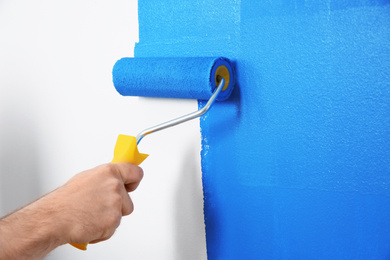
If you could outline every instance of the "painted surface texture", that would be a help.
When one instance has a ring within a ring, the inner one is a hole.
[[[236,62],[237,84],[230,101],[220,102],[201,120],[202,142],[202,161],[207,248],[209,259],[390,259],[390,4],[389,0],[311,1],[211,1],[147,1],[139,0],[140,43],[135,48],[135,57],[225,56]]]

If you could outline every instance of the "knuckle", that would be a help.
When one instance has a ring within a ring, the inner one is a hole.
[[[119,225],[121,218],[121,214],[118,214],[118,212],[112,212],[111,214],[107,214],[105,220],[105,230],[108,231],[115,230]]]
[[[140,179],[142,179],[144,175],[144,172],[142,168],[140,167],[139,166],[139,171]]]
[[[109,220],[110,227],[116,229],[118,226],[120,222],[121,218],[121,214],[118,212],[114,212],[116,213],[112,214]]]
[[[124,208],[122,213],[124,217],[125,216],[130,215],[134,210],[134,206],[132,202],[130,201],[127,206],[127,207]]]
[[[112,194],[121,193],[122,189],[123,189],[124,185],[122,181],[116,177],[112,176],[113,177],[109,177],[105,178],[104,185],[104,186],[107,190],[109,192]]]
[[[117,195],[113,195],[112,198],[112,199],[111,203],[114,210],[116,210],[121,207],[122,201],[122,199],[120,195],[118,193]]]
[[[114,179],[111,183],[110,185],[113,192],[118,193],[120,193],[122,188],[123,188],[123,183],[121,183],[118,179]]]
[[[129,209],[124,209],[126,210],[123,210],[122,214],[123,216],[127,216],[131,214],[133,212]]]
[[[111,237],[114,233],[116,229],[119,225],[120,224],[121,216],[118,216],[118,214],[110,214],[110,215],[106,217],[105,221],[104,230],[102,236],[103,237],[107,238]]]
[[[101,166],[101,173],[105,175],[110,175],[114,174],[115,170],[113,165],[111,164],[105,164]]]
[[[142,168],[137,166],[137,169],[136,167],[134,172],[137,177],[138,180],[142,180],[142,179],[144,175],[143,169]]]
[[[132,203],[129,208],[127,216],[128,215],[130,215],[134,210],[134,206]]]

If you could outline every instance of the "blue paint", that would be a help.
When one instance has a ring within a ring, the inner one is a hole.
[[[230,100],[216,104],[207,116],[201,118],[202,144],[202,163],[207,247],[209,259],[390,259],[390,118],[390,2],[385,0],[323,1],[316,0],[274,1],[189,1],[141,1],[139,6],[140,42],[134,50],[137,57],[154,56],[176,57],[181,56],[225,56],[236,62],[237,84]]]
[[[230,77],[230,81],[226,88],[218,95],[217,100],[222,101],[226,100],[231,95],[234,85],[234,74],[229,60],[222,57],[205,57],[183,58],[162,57],[158,58],[147,58],[123,58],[117,61],[112,72],[114,85],[116,89],[121,95],[128,96],[162,97],[171,98],[180,98],[208,100],[212,95],[216,87],[216,71],[219,66],[224,66],[228,69]]]

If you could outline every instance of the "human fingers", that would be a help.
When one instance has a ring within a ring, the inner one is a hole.
[[[122,216],[126,216],[132,213],[134,209],[134,206],[132,201],[129,195],[125,189],[122,189],[121,195],[122,197],[122,209],[121,207],[122,212]]]
[[[115,229],[110,232],[110,233],[103,237],[89,242],[89,244],[94,244],[107,240],[113,236],[115,232]]]
[[[131,192],[135,190],[136,190],[140,183],[141,182],[136,182],[134,183],[126,184],[125,187],[127,192]]]
[[[114,164],[119,172],[121,178],[125,186],[126,185],[136,183],[138,187],[139,182],[142,180],[143,176],[143,169],[138,166],[130,164],[124,163],[116,163],[118,164]]]

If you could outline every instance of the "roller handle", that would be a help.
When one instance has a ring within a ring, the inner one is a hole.
[[[123,135],[119,135],[115,146],[114,153],[114,157],[111,163],[128,163],[136,165],[140,164],[149,156],[146,154],[139,153],[137,146],[137,141],[135,137],[131,136]],[[81,250],[87,250],[87,245],[90,243],[68,243],[71,245]]]

